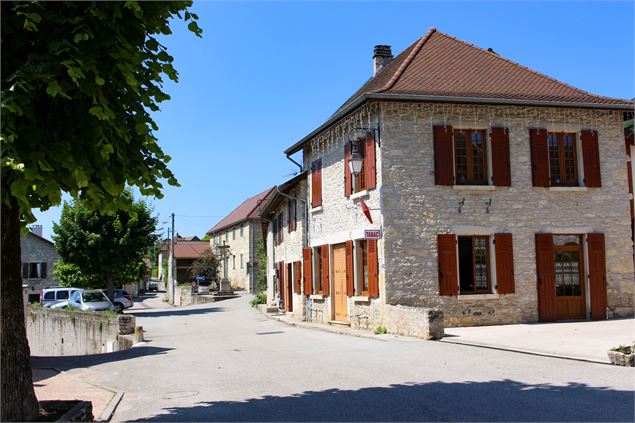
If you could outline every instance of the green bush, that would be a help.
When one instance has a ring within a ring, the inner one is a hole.
[[[262,304],[266,304],[267,296],[266,298],[266,293],[262,292],[254,296],[254,297],[250,302],[251,306],[253,307],[257,307],[257,305]]]
[[[387,334],[387,329],[385,326],[381,325],[377,327],[374,332],[376,335],[385,334]]]
[[[632,354],[631,347],[623,345],[621,345],[610,350],[618,352],[625,354]]]

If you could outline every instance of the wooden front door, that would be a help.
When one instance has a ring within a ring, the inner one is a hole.
[[[292,264],[290,263],[286,265],[287,269],[287,277],[285,278],[286,282],[286,295],[285,310],[289,312],[293,312],[293,283],[294,279],[292,276]]]
[[[334,312],[334,320],[344,322],[348,322],[348,308],[346,291],[347,287],[346,268],[346,248],[345,244],[338,244],[333,247],[333,281],[334,294],[333,298]]]
[[[577,235],[554,235],[553,243],[554,255],[554,266],[556,305],[556,316],[557,320],[583,319],[586,315],[585,299],[583,259],[581,236]]]

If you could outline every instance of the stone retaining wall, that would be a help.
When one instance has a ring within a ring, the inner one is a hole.
[[[28,341],[32,355],[51,356],[84,355],[117,351],[129,348],[132,344],[125,336],[134,333],[135,317],[130,315],[115,315],[99,313],[74,311],[36,307],[28,307],[26,321]]]

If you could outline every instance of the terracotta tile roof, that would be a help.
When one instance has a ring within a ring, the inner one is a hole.
[[[632,101],[598,96],[571,86],[530,69],[503,57],[492,51],[483,49],[431,28],[425,35],[401,53],[355,93],[338,111],[344,108],[361,95],[376,93],[417,95],[441,97],[457,97],[483,99],[520,100],[541,102],[580,103],[603,105],[619,105],[632,104]]]
[[[210,243],[207,241],[176,241],[174,246],[175,254],[175,259],[195,259],[200,257],[205,251],[210,250]]]
[[[259,211],[259,216],[268,217],[274,210],[277,205],[283,197],[275,189],[268,197],[266,201],[263,201]],[[277,186],[279,190],[287,194],[296,186],[301,182],[305,180],[308,172],[304,171],[298,174],[292,178]]]
[[[228,215],[220,221],[206,233],[211,234],[246,220],[258,218],[259,212],[266,202],[269,196],[275,187],[272,187],[246,200]]]

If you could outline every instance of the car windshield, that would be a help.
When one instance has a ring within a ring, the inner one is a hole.
[[[83,302],[102,302],[106,300],[103,294],[102,293],[98,293],[92,292],[94,293],[83,293],[82,296]]]

